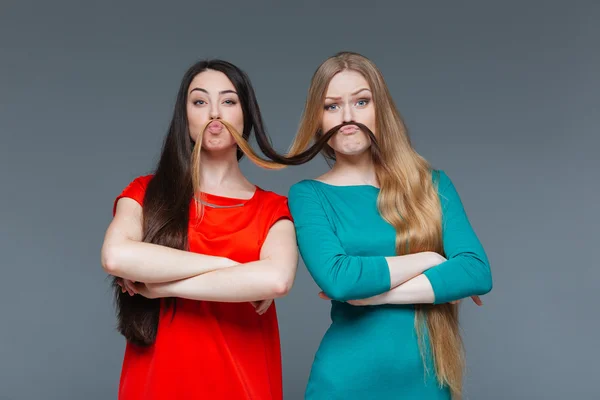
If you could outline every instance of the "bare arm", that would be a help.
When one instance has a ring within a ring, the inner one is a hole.
[[[174,282],[153,284],[146,284],[139,292],[146,297],[177,297],[196,300],[231,302],[243,302],[277,298],[284,296],[289,292],[294,281],[298,259],[298,254],[293,223],[289,220],[280,220],[272,226],[262,247],[259,261],[251,262],[228,268],[222,269]]]
[[[434,301],[434,292],[430,282],[425,275],[420,275],[383,294],[366,299],[348,301],[348,303],[357,306],[391,304],[432,304]],[[482,307],[483,303],[478,295],[471,296],[471,300],[477,305]],[[449,302],[453,304],[458,304],[462,299]]]
[[[101,252],[101,262],[104,269],[108,274],[126,279],[148,283],[167,282],[187,278],[218,269],[233,266],[239,264],[224,257],[209,256],[171,248],[164,246],[142,242],[143,229],[142,224],[142,207],[135,200],[128,198],[122,198],[118,201],[115,215],[107,230]]]
[[[446,261],[446,258],[437,253],[427,251],[429,252],[423,252],[400,256],[385,257],[390,271],[391,290],[407,282],[421,274],[427,270]]]
[[[369,305],[392,304],[432,304],[435,299],[434,291],[429,281],[426,276],[421,274],[396,287],[389,291],[373,297],[365,299],[348,301],[349,304],[360,306]]]

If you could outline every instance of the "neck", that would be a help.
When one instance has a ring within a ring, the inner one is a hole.
[[[216,188],[220,188],[247,182],[240,169],[237,159],[236,148],[232,150],[217,152],[202,152],[201,161],[201,185],[203,191],[210,191]]]
[[[369,150],[357,155],[347,155],[336,153],[336,161],[330,173],[335,176],[343,177],[355,184],[364,184],[378,186],[378,183],[376,175],[375,166],[372,159],[371,153]]]

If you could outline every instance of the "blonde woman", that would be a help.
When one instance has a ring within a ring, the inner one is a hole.
[[[332,162],[332,169],[315,179],[305,180],[293,185],[289,193],[289,205],[294,220],[300,253],[313,278],[322,290],[321,297],[332,300],[331,323],[316,353],[305,395],[305,399],[409,399],[432,400],[460,398],[464,362],[456,301],[471,296],[483,295],[492,289],[492,281],[489,264],[484,250],[470,224],[454,185],[444,171],[434,170],[412,147],[403,122],[380,72],[371,60],[354,53],[339,53],[322,63],[313,76],[300,128],[286,160],[275,158],[279,163],[298,164],[308,161],[321,149]]]

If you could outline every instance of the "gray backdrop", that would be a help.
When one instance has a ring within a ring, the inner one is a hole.
[[[599,220],[594,204],[598,204],[600,57],[600,3],[591,1],[467,2],[338,2],[284,5],[243,1],[134,2],[20,1],[0,3],[0,106],[1,196],[0,253],[2,258],[0,344],[0,399],[108,399],[116,396],[125,341],[114,330],[115,319],[106,277],[99,263],[100,246],[110,218],[113,199],[133,177],[152,171],[169,121],[179,81],[187,67],[199,58],[220,57],[239,65],[250,74],[276,148],[285,151],[298,125],[310,78],[320,61],[340,50],[358,51],[373,59],[381,69],[410,130],[417,150],[454,180],[472,222],[491,259],[495,285],[481,309],[465,301],[462,322],[468,356],[467,399],[598,399],[598,312],[594,300],[600,276],[596,260]],[[301,399],[315,348],[329,323],[328,304],[317,298],[318,290],[301,263],[292,294],[278,302],[282,341],[285,399]],[[322,173],[327,166],[321,158],[307,165],[278,172],[263,171],[244,160],[243,169],[254,183],[285,195],[291,183]]]

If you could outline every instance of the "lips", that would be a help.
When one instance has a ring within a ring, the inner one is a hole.
[[[223,125],[218,121],[212,121],[207,127],[208,131],[212,133],[218,133],[223,129]]]
[[[340,128],[339,132],[343,134],[351,134],[359,130],[358,126],[354,125],[347,125]]]

